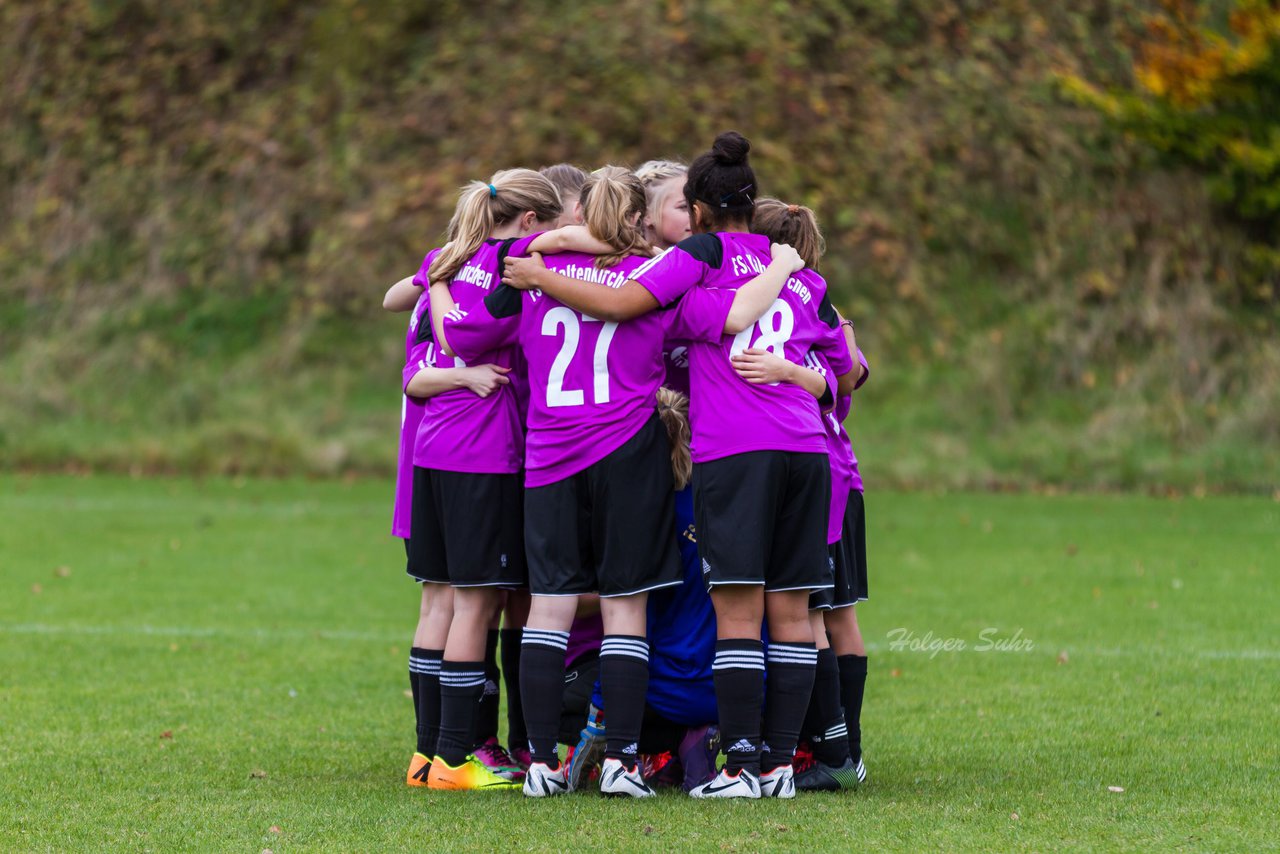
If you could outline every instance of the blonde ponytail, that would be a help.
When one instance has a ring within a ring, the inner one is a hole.
[[[671,448],[671,465],[676,490],[682,489],[691,481],[692,465],[690,450],[691,432],[688,417],[689,398],[683,394],[666,387],[660,387],[657,393],[657,410],[667,432]]]
[[[595,266],[602,269],[614,266],[624,257],[631,254],[652,255],[652,248],[643,231],[642,220],[646,207],[646,196],[644,187],[635,174],[624,168],[615,166],[605,166],[591,173],[583,186],[581,200],[585,225],[593,237],[610,245],[616,251],[596,257]]]
[[[448,229],[449,243],[437,256],[427,273],[431,281],[450,281],[475,253],[495,229],[531,210],[540,222],[556,220],[562,209],[558,191],[552,182],[542,175],[529,169],[512,169],[496,172],[488,183],[473,181],[462,188],[456,208]]]

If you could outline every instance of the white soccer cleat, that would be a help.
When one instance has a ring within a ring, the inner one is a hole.
[[[556,770],[552,770],[543,762],[531,762],[523,782],[523,795],[530,797],[548,797],[565,794],[570,790],[567,765],[562,762]]]
[[[796,790],[793,765],[788,764],[775,768],[769,772],[762,774],[759,779],[761,797],[767,797],[787,799],[796,797]]]
[[[603,764],[600,777],[600,790],[602,794],[612,796],[625,796],[639,798],[655,796],[655,792],[644,780],[640,772],[638,764],[633,764],[629,768],[618,759],[606,758]]]
[[[715,778],[692,789],[689,794],[695,798],[746,798],[757,799],[761,797],[761,789],[759,780],[751,771],[743,769],[734,774],[722,769]]]

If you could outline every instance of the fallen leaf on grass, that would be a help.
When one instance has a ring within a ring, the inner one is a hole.
[[[269,832],[273,833],[278,834],[282,832],[281,828],[277,825],[273,825],[269,828]]]
[[[1078,546],[1073,543],[1069,543],[1066,548],[1066,552],[1067,556],[1073,557],[1077,555],[1079,550]]]
[[[173,739],[173,730],[165,730],[160,734],[159,738],[164,739]]]
[[[643,829],[643,833],[647,835],[651,834],[655,831],[652,825],[646,825]]]
[[[32,593],[38,595],[42,593],[43,587],[38,583],[32,584],[31,591]]]
[[[64,565],[65,566],[58,566],[54,571],[54,576],[61,578],[65,578],[70,576],[71,572],[70,568]]]
[[[261,854],[273,854],[273,852],[271,849],[267,848],[267,849],[262,849]]]
[[[1057,664],[1063,664],[1068,663],[1069,659],[1069,655],[1067,650],[1062,650],[1057,657]]]
[[[890,671],[890,676],[893,678],[897,678],[901,676],[902,672],[899,668],[895,668]]]
[[[1011,814],[1011,819],[1015,821],[1019,820],[1019,813],[1015,812]]]
[[[1108,791],[1114,793],[1122,793],[1126,790],[1122,787],[1116,786],[1108,786]]]
[[[404,696],[408,698],[412,698],[413,694],[412,690],[408,689],[405,689],[403,693],[404,693]]]
[[[250,772],[250,777],[256,779],[265,779],[268,775],[266,771],[260,769],[256,769]]]

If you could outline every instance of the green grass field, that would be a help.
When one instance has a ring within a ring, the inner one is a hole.
[[[1280,644],[1273,633],[1280,604],[1280,503],[1262,498],[1157,499],[1084,496],[873,494],[868,498],[873,599],[859,610],[872,657],[863,727],[870,782],[856,794],[802,796],[793,802],[701,803],[671,793],[649,802],[607,802],[587,793],[539,803],[508,793],[438,795],[403,786],[413,727],[405,666],[418,593],[402,574],[402,550],[389,536],[389,483],[144,480],[3,475],[0,486],[0,850],[599,850],[680,851],[944,849],[1258,849],[1276,846]],[[891,647],[898,628],[921,641],[959,639],[966,649],[936,652]],[[1031,650],[979,650],[987,639],[1032,642]]]

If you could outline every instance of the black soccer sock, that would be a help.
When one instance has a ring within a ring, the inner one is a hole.
[[[520,685],[530,752],[534,761],[546,763],[552,770],[559,766],[557,742],[564,688],[565,656],[569,632],[526,628],[523,632],[520,666]]]
[[[409,657],[409,679],[415,715],[416,737],[416,751],[432,758],[423,752],[426,746],[425,729],[423,723],[421,709],[421,698],[422,688],[420,683],[426,669],[427,650],[412,646]]]
[[[868,670],[868,660],[866,656],[846,655],[838,657],[839,666],[841,699],[848,731],[850,752],[855,763],[861,756],[861,736],[860,719]]]
[[[731,773],[746,769],[755,773],[759,771],[761,752],[761,710],[764,692],[764,655],[762,641],[749,639],[725,639],[717,641],[713,669],[713,679],[718,708],[722,748],[726,758],[725,769]]]
[[[476,711],[484,689],[484,661],[458,662],[443,660],[440,673],[441,717],[436,754],[450,766],[459,766],[472,751],[475,745]]]
[[[507,745],[511,748],[527,748],[528,736],[525,726],[519,676],[522,645],[521,641],[522,629],[509,629],[505,628],[500,630],[500,657],[502,678],[506,689],[508,726]]]
[[[764,720],[765,750],[761,760],[761,770],[766,773],[772,769],[792,762],[801,727],[813,688],[817,653],[813,643],[771,643],[768,652],[767,683]]]
[[[840,767],[849,757],[849,741],[840,694],[840,675],[837,659],[832,649],[828,648],[817,651],[817,666],[810,704],[810,713],[816,711],[812,718],[817,724],[815,729],[806,733],[812,742],[814,755],[818,760],[832,767]],[[806,727],[810,718],[806,717]]]
[[[497,738],[500,700],[499,671],[497,662],[498,630],[490,629],[487,636],[485,659],[483,663],[485,680],[477,714],[475,738],[478,745],[491,738]]]
[[[422,649],[420,659],[422,668],[418,674],[419,685],[418,710],[418,752],[430,758],[434,758],[438,739],[441,709],[440,672],[443,650]]]
[[[636,763],[649,677],[649,645],[644,637],[624,635],[606,635],[602,642],[600,656],[600,680],[603,697],[608,714],[606,732],[606,758],[618,759],[628,766]]]

